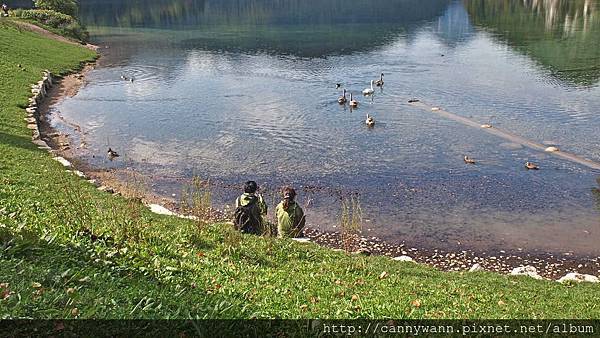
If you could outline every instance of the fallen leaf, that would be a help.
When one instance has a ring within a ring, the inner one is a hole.
[[[309,307],[308,306],[304,304],[305,305],[301,305],[300,308],[301,310],[305,310]]]
[[[71,294],[75,292],[76,291],[75,289],[71,287],[72,288],[69,288],[66,290],[67,294]]]
[[[80,313],[78,309],[79,308],[74,308],[71,310],[71,314],[74,316],[78,316]]]
[[[498,300],[498,305],[502,306],[507,304],[501,300],[499,302]]]
[[[355,294],[353,296],[352,294],[351,300],[353,301],[357,301],[359,298],[359,296]]]
[[[206,255],[204,253],[200,251],[200,252],[197,253],[197,257],[203,257]]]
[[[4,289],[0,294],[0,299],[5,299],[9,298],[12,293],[8,289]]]
[[[311,303],[315,304],[316,303],[319,301],[318,298],[317,298],[313,296],[314,297],[310,297],[310,299]]]
[[[55,325],[55,331],[60,331],[64,330],[65,327],[63,322],[57,322]]]
[[[337,285],[341,285],[343,283],[339,280],[335,280],[335,284]]]
[[[32,285],[33,288],[41,288],[42,286],[41,284],[37,282],[33,282]]]
[[[421,301],[418,299],[416,299],[412,301],[411,304],[412,306],[417,307],[417,308],[421,306]]]
[[[0,283],[0,289],[8,288],[9,287],[9,283]]]
[[[363,279],[358,279],[355,283],[355,285],[364,285],[365,283]]]
[[[384,271],[380,274],[379,279],[383,279],[387,277],[388,273],[385,271]]]

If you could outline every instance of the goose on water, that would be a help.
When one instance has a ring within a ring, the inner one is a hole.
[[[354,107],[354,108],[358,107],[358,101],[356,101],[353,97],[352,93],[350,93],[350,104],[349,102],[350,107]]]
[[[115,158],[120,156],[117,152],[113,150],[109,147],[107,153],[108,158],[111,160]]]
[[[535,164],[531,162],[527,162],[526,161],[525,166],[528,170],[537,170],[539,169],[538,165]]]
[[[464,157],[464,162],[468,164],[475,164],[476,162],[475,160],[466,155]]]
[[[380,75],[380,79],[376,80],[375,83],[376,86],[379,87],[383,86],[384,83],[383,78],[384,74],[382,72]]]
[[[345,104],[347,102],[346,93],[346,89],[343,90],[343,95],[338,98],[338,103],[341,104]]]

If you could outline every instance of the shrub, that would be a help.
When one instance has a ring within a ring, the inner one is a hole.
[[[36,8],[44,10],[51,10],[71,16],[76,17],[78,13],[78,6],[76,0],[35,0],[34,2]]]
[[[33,10],[18,10],[14,12],[15,16],[28,20],[31,20],[55,30],[59,34],[77,39],[83,41],[87,41],[89,35],[85,28],[74,18],[72,16],[52,10],[46,10],[37,9]]]

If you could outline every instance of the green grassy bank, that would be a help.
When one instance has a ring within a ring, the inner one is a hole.
[[[240,235],[223,224],[202,224],[187,220],[152,214],[138,200],[114,196],[97,190],[93,185],[69,173],[46,152],[36,149],[23,119],[31,84],[39,80],[44,69],[60,74],[79,67],[81,61],[95,58],[94,53],[86,49],[41,37],[31,32],[21,31],[8,22],[0,21],[0,318],[30,317],[49,318],[322,318],[600,318],[600,286],[587,284],[573,285],[486,273],[446,273],[412,263],[396,262],[384,257],[349,256],[310,244],[301,244],[290,241]]]

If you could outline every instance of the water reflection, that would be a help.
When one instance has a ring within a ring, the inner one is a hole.
[[[489,29],[512,47],[521,51],[552,71],[553,75],[568,82],[580,85],[594,85],[600,78],[600,3],[596,0],[535,0],[513,1],[507,0],[497,1],[475,0],[464,0],[465,6],[475,25]]]
[[[262,52],[313,57],[352,53],[358,51],[367,51],[387,43],[403,33],[413,25],[424,20],[430,20],[442,14],[449,1],[429,0],[398,0],[382,1],[356,0],[349,2],[341,0],[307,1],[296,0],[275,2],[265,0],[241,1],[228,0],[224,1],[170,1],[160,0],[146,1],[143,6],[136,2],[111,0],[113,1],[82,1],[82,16],[85,23],[91,27],[149,28],[185,30],[189,33],[180,36],[179,47],[186,49],[197,49],[234,52]]]

